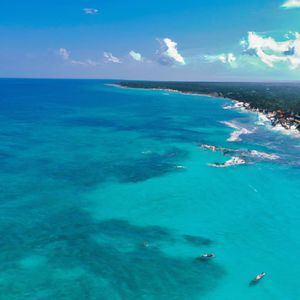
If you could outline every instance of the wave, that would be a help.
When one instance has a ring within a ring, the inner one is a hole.
[[[232,121],[221,121],[221,123],[231,128],[236,129],[240,129],[240,128],[237,124]]]
[[[280,159],[280,156],[273,154],[268,153],[255,150],[254,150],[233,149],[214,146],[215,145],[202,144],[201,147],[202,148],[206,150],[209,150],[213,152],[217,152],[218,151],[222,153],[223,155],[238,158],[246,162],[247,163],[255,163],[264,160],[275,160]],[[222,164],[213,164],[213,166],[217,166],[219,167],[224,165]],[[232,161],[228,161],[227,164],[228,162],[230,163]]]
[[[213,145],[203,144],[202,143],[201,148],[208,150],[212,150],[210,151],[217,152],[215,151],[220,150],[222,149],[218,147]]]
[[[288,129],[283,127],[282,125],[278,124],[274,126],[273,125],[271,129],[275,131],[279,132],[283,134],[291,136],[295,138],[300,138],[300,133],[298,129],[294,126],[292,126],[292,127]]]
[[[228,110],[237,109],[242,110],[246,109],[244,107],[244,103],[242,102],[234,102],[233,104],[229,105],[227,105],[223,106],[223,109]]]
[[[296,126],[292,126],[289,128],[288,129],[284,127],[280,124],[273,126],[270,119],[266,114],[259,112],[257,112],[258,119],[255,123],[255,124],[260,126],[264,126],[270,130],[276,131],[282,134],[291,136],[296,138],[300,138],[300,133]]]
[[[256,114],[258,119],[255,123],[257,125],[261,126],[265,126],[267,129],[272,130],[285,135],[288,135],[295,138],[300,138],[300,133],[298,129],[297,129],[295,125],[288,128],[285,127],[281,124],[279,123],[273,127],[270,114],[260,112],[256,109],[251,109],[249,105],[247,105],[247,103],[240,102],[236,102],[235,104],[223,106],[223,109],[236,109],[240,111],[245,111],[247,112]],[[232,127],[225,123],[227,123],[231,124],[233,122],[222,122],[230,127]],[[233,136],[233,138],[234,139],[230,141],[235,141]],[[239,138],[238,136],[238,140],[240,140]]]
[[[258,115],[258,120],[254,123],[257,125],[262,126],[271,125],[271,121],[270,120],[265,114],[261,113],[257,113]]]
[[[270,154],[263,152],[261,152],[256,150],[252,150],[250,151],[249,152],[249,156],[254,157],[256,157],[264,159],[272,160],[276,160],[280,158],[278,155],[274,154]]]
[[[227,140],[227,141],[232,142],[239,141],[243,140],[239,137],[242,135],[251,134],[254,132],[244,128],[241,129],[233,132]]]
[[[220,168],[228,167],[236,165],[242,165],[246,164],[246,161],[238,157],[233,157],[224,163],[219,163],[209,164],[209,166]]]
[[[178,169],[186,169],[186,166],[180,165],[176,165],[175,168]]]
[[[240,141],[242,140],[241,137],[243,135],[251,134],[255,132],[248,129],[241,127],[237,124],[231,121],[223,121],[221,123],[226,125],[231,128],[235,129],[235,131],[231,133],[229,139],[228,137],[227,141],[232,142]]]
[[[146,155],[154,153],[150,150],[144,150],[146,151],[142,151],[141,154]]]

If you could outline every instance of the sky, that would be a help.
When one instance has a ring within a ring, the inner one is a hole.
[[[37,78],[86,78],[203,81],[249,81],[300,80],[300,0],[151,0],[25,0],[2,0],[0,4],[0,77]]]

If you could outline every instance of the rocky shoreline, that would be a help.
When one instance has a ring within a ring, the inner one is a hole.
[[[271,111],[270,111],[266,109],[261,109],[251,106],[251,104],[246,102],[237,101],[232,99],[229,99],[236,102],[234,106],[232,108],[242,109],[259,114],[266,118],[266,120],[270,121],[270,123],[273,127],[277,127],[279,126],[286,130],[292,131],[300,133],[300,115],[292,113],[281,111],[283,110]]]

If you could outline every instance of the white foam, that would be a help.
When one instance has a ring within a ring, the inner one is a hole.
[[[251,109],[249,104],[241,102],[235,102],[235,103],[231,105],[223,106],[223,109],[236,109],[242,111],[246,111],[250,113],[254,113],[258,115],[258,120],[254,123],[257,125],[262,126],[266,126],[269,130],[273,130],[285,135],[288,135],[296,138],[300,138],[300,133],[296,126],[292,126],[288,129],[284,127],[280,124],[275,125],[277,126],[272,126],[270,118],[271,120],[272,116],[272,113],[266,114],[258,111],[258,109]],[[222,122],[230,127],[231,122]]]
[[[255,150],[251,150],[250,152],[250,156],[255,157],[264,158],[262,159],[276,160],[280,158],[278,155],[274,154],[270,154],[263,152],[262,152]]]
[[[226,105],[222,107],[224,108],[222,109],[226,110],[229,110],[234,108],[233,105]]]
[[[291,136],[295,138],[300,138],[300,133],[296,126],[292,126],[289,128],[288,129],[284,127],[279,123],[274,126],[271,123],[271,121],[272,115],[269,115],[269,116],[263,113],[257,111],[258,119],[255,124],[262,126],[266,126],[269,130],[272,130],[282,134]]]
[[[148,150],[140,152],[145,155],[151,154],[154,153],[150,150]]]
[[[259,112],[257,112],[258,119],[255,124],[257,125],[264,126],[265,126],[270,130],[276,131],[282,134],[291,136],[296,138],[300,138],[300,133],[296,126],[290,126],[292,127],[288,129],[284,127],[279,123],[277,125],[273,126],[270,119],[271,117],[271,115],[269,115],[269,116],[263,113]]]
[[[209,164],[209,166],[221,168],[228,167],[236,165],[241,165],[246,164],[246,161],[238,157],[232,157],[232,158],[225,162],[226,163],[220,164]]]
[[[221,123],[226,125],[231,128],[236,129],[240,129],[239,125],[238,127],[237,124],[231,121],[222,121]]]
[[[287,129],[282,126],[283,125],[277,124],[276,126],[272,126],[272,128],[271,129],[275,131],[279,132],[286,135],[289,135],[296,138],[300,138],[300,134],[299,130],[297,130],[295,126],[291,126],[291,128]]]
[[[252,134],[253,132],[245,128],[243,128],[239,130],[233,132],[227,140],[227,141],[232,142],[239,141],[243,140],[240,138],[241,135]]]
[[[180,169],[186,169],[186,166],[181,165],[177,165],[176,167],[175,165],[175,168]]]
[[[227,140],[227,141],[232,142],[239,141],[243,140],[239,137],[242,135],[251,134],[254,132],[244,128],[240,127],[239,125],[231,121],[224,121],[220,123],[222,123],[226,125],[231,128],[236,129],[236,131],[232,132]]]
[[[223,106],[223,109],[228,110],[232,109],[245,110],[245,106],[244,108],[245,104],[242,102],[238,102],[234,101],[233,104],[229,105],[227,105]]]
[[[254,123],[257,125],[263,126],[270,125],[271,125],[271,123],[269,119],[265,114],[261,113],[258,112],[257,114],[258,116],[258,120]]]
[[[217,147],[213,145],[203,144],[202,143],[201,148],[208,150],[212,150],[211,151],[215,152],[219,149]]]

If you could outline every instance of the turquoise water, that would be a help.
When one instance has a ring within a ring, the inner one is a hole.
[[[201,96],[191,96],[165,92],[122,89],[107,85],[108,81],[53,80],[22,80],[2,79],[0,83],[0,162],[1,213],[0,266],[0,299],[229,299],[300,299],[299,279],[300,273],[299,253],[300,213],[299,140],[276,132],[256,124],[257,115],[222,109],[229,101]],[[248,164],[215,169],[208,164],[231,159],[219,152],[213,152],[202,149],[200,144],[211,144],[236,150],[237,156],[245,158]],[[242,141],[228,142],[228,138],[234,130],[220,121],[230,121],[254,133],[242,135]],[[276,160],[243,157],[245,150],[255,150],[279,156]],[[198,255],[212,251],[217,255],[214,260],[204,262],[195,260]],[[249,287],[249,281],[263,270],[267,276],[256,286]]]

